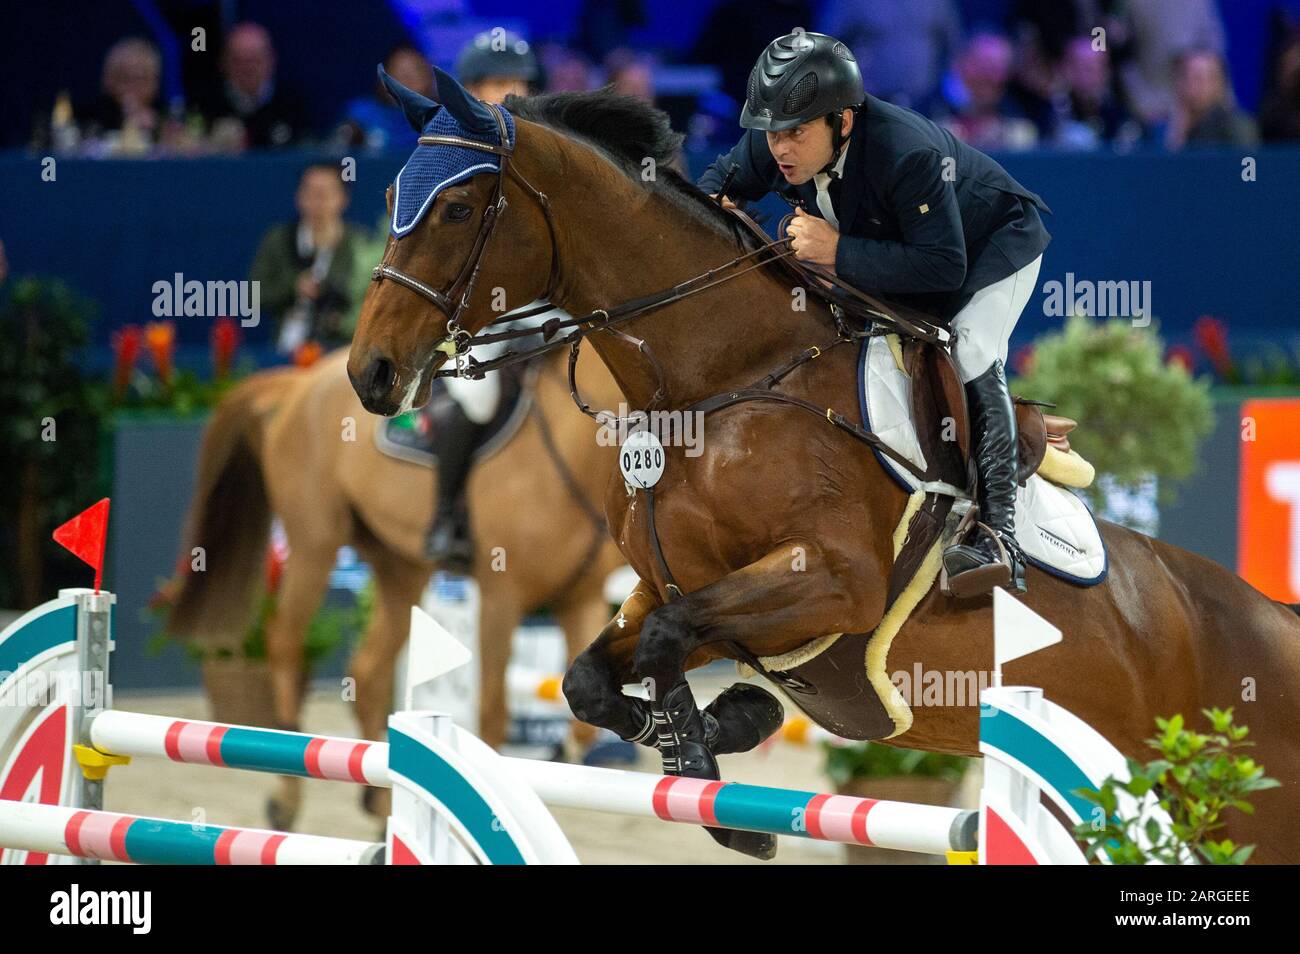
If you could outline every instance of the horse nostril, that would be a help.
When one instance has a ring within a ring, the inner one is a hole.
[[[365,376],[366,390],[374,400],[382,399],[392,387],[396,376],[395,369],[392,363],[383,358],[374,359],[367,369]]]

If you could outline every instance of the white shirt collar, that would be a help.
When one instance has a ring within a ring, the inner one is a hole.
[[[843,178],[843,171],[849,148],[848,140],[845,140],[838,159],[833,167],[833,171],[836,178]],[[828,173],[817,173],[814,177],[814,181],[816,188],[820,191],[827,191],[833,176]]]

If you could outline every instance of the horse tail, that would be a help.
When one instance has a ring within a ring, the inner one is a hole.
[[[257,583],[263,576],[272,514],[259,454],[264,427],[287,389],[300,372],[295,368],[280,368],[250,376],[221,398],[205,431],[199,456],[195,490],[186,524],[179,585],[173,598],[168,620],[168,633],[206,649],[237,649],[252,620]],[[194,547],[202,547],[203,570],[193,570]]]

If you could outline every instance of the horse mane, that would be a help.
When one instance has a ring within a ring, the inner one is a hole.
[[[538,123],[593,147],[606,156],[631,179],[651,191],[667,197],[694,218],[727,235],[743,247],[752,247],[756,244],[749,232],[681,172],[681,146],[685,136],[673,130],[668,115],[663,111],[637,98],[616,92],[609,86],[598,90],[539,94],[527,97],[508,96],[504,105],[515,117]],[[655,175],[649,182],[642,177],[642,164],[647,157],[655,161]]]

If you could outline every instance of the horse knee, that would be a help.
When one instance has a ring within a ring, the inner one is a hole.
[[[574,717],[583,722],[612,731],[623,739],[653,744],[653,725],[642,701],[624,695],[620,684],[603,663],[589,650],[578,657],[565,675],[562,690]]]
[[[582,721],[602,726],[601,716],[608,707],[611,690],[611,678],[602,666],[593,659],[589,651],[580,654],[565,674],[562,684],[563,695],[575,717]]]
[[[634,661],[635,670],[643,677],[675,683],[681,675],[685,660],[689,652],[690,628],[685,617],[685,611],[677,609],[675,605],[669,604],[655,610],[646,617],[638,640]],[[665,690],[671,686],[664,685]]]

